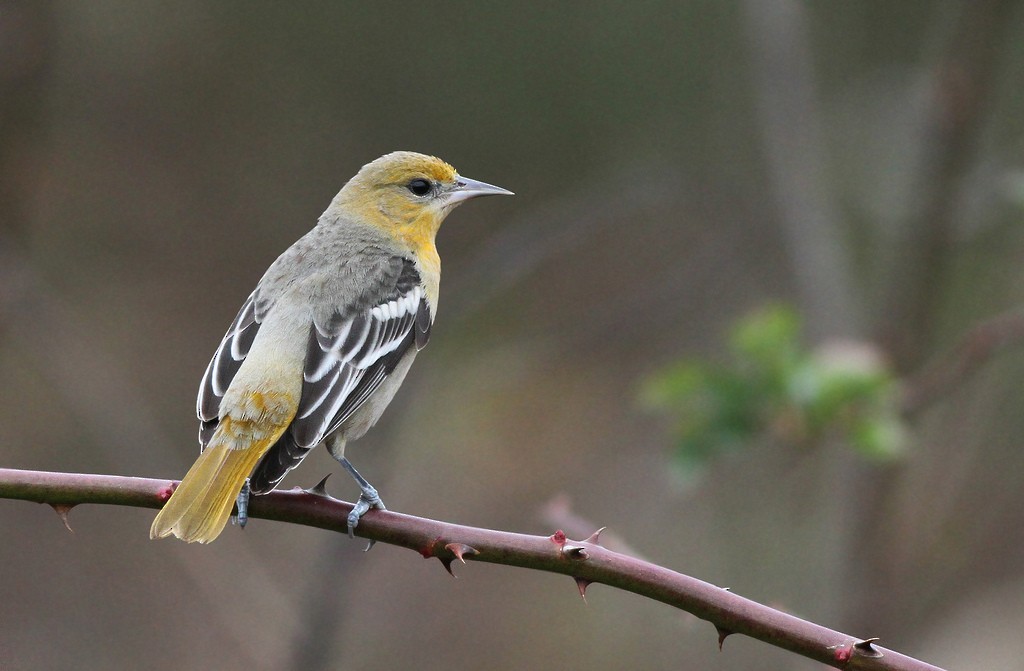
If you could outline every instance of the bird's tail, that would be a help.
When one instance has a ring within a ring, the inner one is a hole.
[[[251,430],[225,417],[207,447],[193,465],[153,522],[149,536],[154,539],[173,535],[188,542],[208,543],[217,538],[226,524],[243,483],[259,461],[281,436],[287,425],[274,432],[263,432],[258,440],[249,439],[248,444],[239,445],[236,435],[252,435]]]

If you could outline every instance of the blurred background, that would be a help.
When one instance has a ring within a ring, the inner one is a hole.
[[[0,466],[180,478],[197,454],[194,398],[202,372],[237,309],[273,258],[311,227],[341,185],[363,164],[395,148],[437,154],[469,176],[515,190],[516,198],[477,201],[453,213],[438,236],[445,277],[432,341],[378,427],[348,451],[394,511],[546,536],[559,527],[578,539],[602,525],[643,557],[801,616],[950,668],[1019,669],[1024,647],[1024,315],[1024,6],[1016,1],[917,0],[828,3],[764,0],[627,3],[325,3],[0,0]],[[416,669],[487,668],[814,669],[820,666],[751,640],[732,636],[719,653],[712,625],[662,605],[595,584],[585,606],[568,578],[490,565],[457,566],[458,580],[412,553],[305,528],[257,520],[205,547],[147,540],[151,510],[89,506],[72,511],[70,535],[46,506],[0,500],[0,669]],[[867,448],[838,417],[810,428],[802,402],[742,398],[741,431],[708,409],[723,385],[748,390],[749,352],[774,346],[755,316],[771,305],[786,306],[787,390],[811,361],[875,375],[869,404],[884,406]],[[337,467],[321,449],[283,484],[308,488]],[[328,489],[348,501],[358,494],[348,477],[336,476]]]

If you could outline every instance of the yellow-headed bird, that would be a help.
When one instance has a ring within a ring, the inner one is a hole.
[[[469,198],[512,192],[460,176],[453,167],[438,158],[410,152],[393,152],[366,165],[343,187],[312,229],[275,260],[240,310],[205,372],[198,396],[201,454],[151,525],[151,538],[173,535],[190,542],[210,543],[222,532],[237,498],[243,524],[248,493],[267,493],[319,443],[325,442],[329,451],[356,480],[362,492],[348,520],[349,533],[369,507],[385,508],[375,489],[360,476],[344,456],[345,442],[359,438],[376,422],[402,382],[416,354],[427,342],[438,302],[440,260],[434,243],[438,228],[453,208]]]

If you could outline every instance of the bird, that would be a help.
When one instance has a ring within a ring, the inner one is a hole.
[[[450,164],[434,156],[397,150],[364,165],[338,192],[313,228],[276,259],[243,304],[201,378],[197,404],[201,453],[151,524],[150,538],[176,537],[187,542],[209,543],[219,537],[237,503],[237,522],[245,525],[249,496],[268,493],[321,442],[358,484],[361,494],[346,521],[350,537],[360,518],[371,508],[386,509],[376,489],[363,478],[344,455],[347,442],[360,438],[375,424],[398,390],[419,350],[427,344],[438,305],[440,262],[434,238],[449,212],[468,199],[490,195],[514,195],[506,189],[461,176]]]

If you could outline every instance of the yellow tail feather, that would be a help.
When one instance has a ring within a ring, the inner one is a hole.
[[[243,433],[245,427],[235,428],[226,417],[209,443],[152,523],[150,534],[151,539],[163,538],[172,534],[188,542],[208,543],[217,538],[225,526],[242,485],[262,457],[278,439],[288,425],[266,435],[264,440],[255,441],[242,448],[234,447],[240,442],[233,439],[232,434]]]

